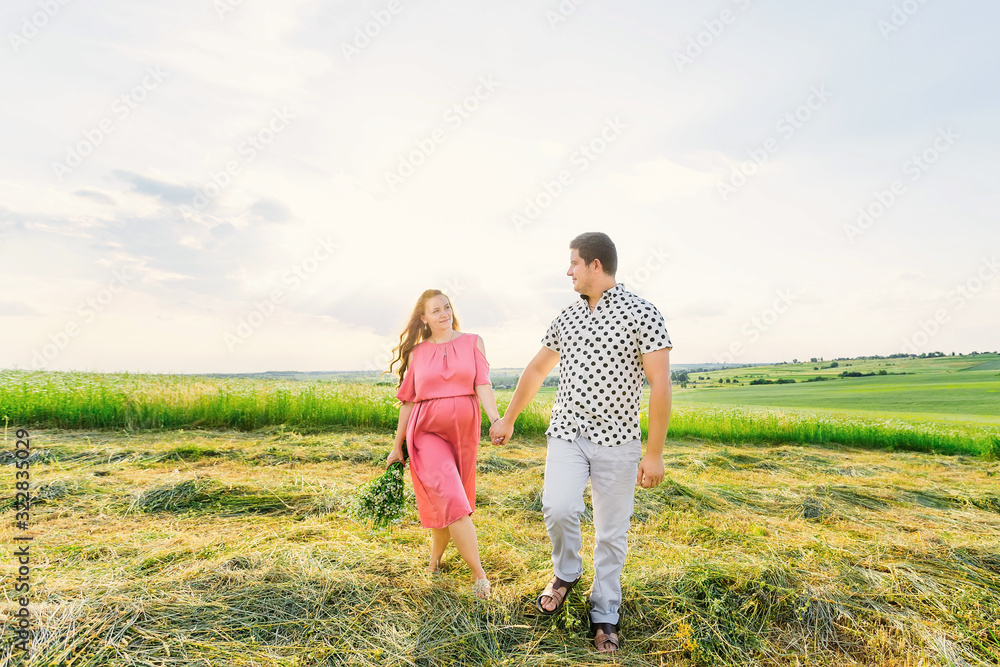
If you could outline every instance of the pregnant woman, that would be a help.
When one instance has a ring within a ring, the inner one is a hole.
[[[476,461],[481,425],[481,405],[494,423],[499,417],[482,340],[478,335],[461,332],[450,301],[440,290],[426,290],[420,295],[397,347],[390,369],[398,362],[399,385],[396,397],[402,402],[394,447],[387,459],[387,464],[403,460],[403,443],[405,438],[418,511],[422,526],[432,530],[429,572],[440,573],[440,561],[449,542],[453,540],[459,553],[472,570],[474,594],[480,598],[490,597],[490,584],[480,562],[477,536],[471,517],[474,510]]]

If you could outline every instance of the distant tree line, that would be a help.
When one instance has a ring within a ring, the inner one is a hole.
[[[865,377],[879,375],[888,375],[889,373],[885,369],[874,372],[865,373],[857,372],[851,372],[845,371],[840,373],[840,377]],[[905,373],[892,373],[893,375],[902,374],[907,374]]]

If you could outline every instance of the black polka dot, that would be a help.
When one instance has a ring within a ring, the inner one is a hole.
[[[552,322],[542,340],[542,344],[560,355],[558,390],[547,435],[572,440],[580,434],[601,445],[612,446],[631,442],[639,432],[639,409],[643,384],[641,353],[672,347],[663,316],[651,303],[626,290],[619,284],[605,291],[592,313],[584,294],[578,301],[564,309]],[[595,404],[590,399],[600,394],[602,399]],[[608,355],[609,344],[615,355]]]

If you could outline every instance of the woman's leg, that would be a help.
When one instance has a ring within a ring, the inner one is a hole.
[[[429,567],[429,571],[433,572],[438,570],[440,561],[451,538],[449,527],[438,529],[432,527],[432,541]]]
[[[470,516],[465,515],[448,526],[452,540],[460,554],[472,571],[474,581],[487,578],[486,574],[481,565],[475,528]]]

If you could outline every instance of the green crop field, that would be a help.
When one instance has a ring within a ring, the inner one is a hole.
[[[772,385],[746,386],[723,389],[702,389],[677,393],[676,400],[682,403],[699,403],[756,406],[860,410],[903,413],[918,413],[941,418],[953,418],[996,423],[1000,421],[1000,374],[992,370],[934,375],[900,376],[881,376],[839,379],[835,381]]]
[[[16,425],[45,428],[142,430],[172,428],[232,428],[247,430],[284,425],[297,429],[345,427],[394,431],[399,416],[393,387],[362,383],[305,382],[255,378],[213,378],[177,376],[0,371],[0,417]],[[922,423],[874,414],[831,416],[817,411],[796,413],[765,408],[736,408],[684,403],[682,392],[671,417],[670,434],[675,437],[691,436],[733,443],[830,443],[886,449],[992,455],[1000,454],[1000,429],[991,424],[956,421],[949,423]],[[543,435],[547,427],[555,393],[545,392],[535,399],[517,421],[515,433],[522,435]],[[509,401],[513,390],[497,391],[498,403],[502,410]],[[739,389],[705,390],[706,395],[730,396]],[[643,433],[647,426],[644,414],[642,421]],[[765,386],[748,388],[755,390],[772,388]]]
[[[680,404],[703,404],[753,406],[895,414],[899,416],[990,424],[1000,423],[1000,372],[991,367],[1000,363],[995,354],[927,359],[856,360],[840,362],[836,368],[828,368],[830,362],[787,364],[690,374],[694,380],[684,389],[675,389],[674,398]],[[759,379],[796,379],[795,383],[783,384],[749,385],[750,380]],[[862,377],[836,377],[844,371],[866,373],[885,371],[890,374]],[[817,376],[830,378],[825,381],[805,382]]]

